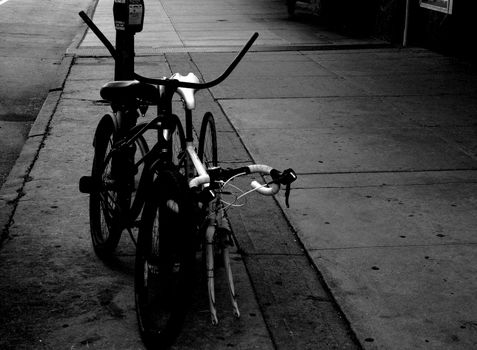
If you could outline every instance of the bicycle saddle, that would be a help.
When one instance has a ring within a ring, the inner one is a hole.
[[[144,100],[152,104],[157,102],[158,96],[158,92],[157,88],[153,85],[145,83],[140,82],[136,80],[124,80],[122,81],[111,81],[107,83],[101,88],[100,93],[101,97],[105,100],[112,102],[121,102],[133,100],[138,99]]]
[[[189,88],[185,88],[179,87],[176,91],[181,97],[186,106],[187,109],[191,110],[195,109],[195,89]],[[180,73],[176,73],[171,76],[171,78],[182,82],[199,83],[199,80],[195,74],[191,73],[183,77]]]

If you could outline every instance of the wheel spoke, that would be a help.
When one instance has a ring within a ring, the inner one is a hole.
[[[102,118],[95,133],[95,152],[91,177],[100,180],[100,191],[90,194],[90,216],[91,234],[94,248],[96,252],[100,257],[105,258],[109,257],[114,251],[120,239],[123,229],[124,217],[127,213],[133,194],[130,189],[118,186],[118,180],[113,171],[116,167],[113,163],[118,162],[119,169],[122,171],[121,167],[122,157],[128,156],[125,152],[114,150],[114,141],[117,132],[111,116],[107,115]],[[139,153],[142,157],[148,152],[148,148],[144,138],[140,137],[135,140],[134,148],[136,158]],[[138,178],[142,173],[142,169],[138,169]]]
[[[217,142],[215,122],[212,113],[206,113],[203,118],[200,132],[199,141],[199,146],[198,155],[201,160],[207,168],[215,167],[218,165],[217,146]]]

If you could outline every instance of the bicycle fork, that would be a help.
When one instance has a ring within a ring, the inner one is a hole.
[[[235,317],[240,318],[240,313],[236,297],[234,284],[230,261],[230,248],[233,244],[230,226],[227,220],[223,215],[222,210],[218,213],[214,210],[209,218],[205,236],[206,240],[206,258],[207,281],[209,301],[209,306],[211,317],[211,321],[213,325],[218,324],[217,312],[215,302],[215,272],[214,265],[215,261],[214,251],[214,247],[221,249],[222,255],[233,313]]]

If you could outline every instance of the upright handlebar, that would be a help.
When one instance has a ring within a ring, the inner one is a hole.
[[[145,77],[133,72],[134,78],[141,82],[158,85],[170,86],[172,85],[176,87],[192,88],[197,90],[209,88],[217,85],[226,79],[235,68],[253,44],[259,35],[256,31],[248,41],[225,71],[217,78],[211,81],[203,83],[196,83],[184,82],[172,79],[158,79]],[[108,50],[113,58],[117,61],[119,58],[116,49],[84,11],[80,11],[79,15],[88,26]]]

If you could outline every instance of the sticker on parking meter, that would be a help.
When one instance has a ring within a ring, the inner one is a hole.
[[[141,25],[143,16],[142,17],[143,6],[139,4],[130,4],[129,7],[129,25]]]

